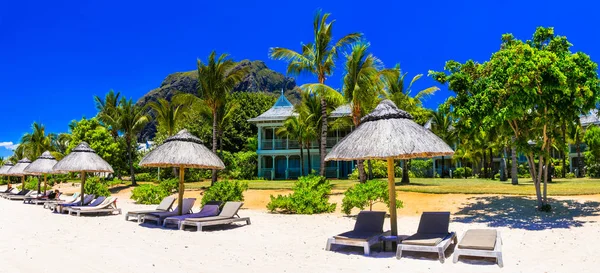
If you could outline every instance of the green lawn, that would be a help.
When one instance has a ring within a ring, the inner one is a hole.
[[[407,185],[400,184],[398,178],[396,183],[398,191],[441,194],[451,193],[460,194],[503,194],[526,195],[535,195],[535,191],[533,183],[530,179],[519,179],[519,185],[513,185],[509,182],[501,182],[498,180],[476,179],[451,179],[411,178],[411,184]],[[600,194],[600,179],[580,178],[582,179],[556,179],[551,183],[548,184],[548,195],[575,195]],[[295,180],[280,180],[276,181],[256,180],[244,180],[249,183],[249,189],[292,189]],[[355,180],[331,180],[335,190],[345,190],[359,182]],[[200,189],[210,186],[210,181],[204,181],[202,182],[192,182],[186,183],[186,189]]]

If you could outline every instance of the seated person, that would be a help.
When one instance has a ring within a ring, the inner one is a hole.
[[[56,189],[56,190],[52,192],[48,195],[48,199],[50,199],[51,200],[56,198],[59,194],[60,193],[58,189]]]

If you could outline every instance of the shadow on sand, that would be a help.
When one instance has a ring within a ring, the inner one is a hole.
[[[548,199],[553,209],[551,213],[540,212],[535,209],[537,202],[535,198],[531,198],[519,196],[504,196],[502,197],[477,197],[469,198],[470,203],[461,208],[455,215],[453,221],[464,223],[485,223],[491,227],[505,227],[518,229],[533,230],[579,227],[586,223],[595,221],[581,218],[600,215],[600,203],[591,201],[581,203],[574,200],[564,200]]]

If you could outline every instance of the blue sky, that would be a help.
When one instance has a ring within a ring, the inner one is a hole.
[[[0,107],[2,114],[0,121],[0,156],[8,156],[10,143],[17,143],[22,135],[29,130],[33,121],[42,122],[50,132],[66,132],[69,121],[95,115],[93,95],[104,95],[110,88],[136,100],[148,91],[159,86],[164,77],[173,72],[194,70],[197,58],[204,59],[213,49],[231,54],[234,59],[264,60],[270,68],[285,72],[285,63],[268,59],[268,48],[278,46],[299,49],[301,42],[310,42],[312,33],[312,18],[318,8],[331,13],[336,22],[334,34],[337,38],[351,32],[362,32],[371,45],[371,51],[388,66],[399,63],[410,76],[430,70],[440,70],[448,59],[485,61],[498,48],[502,33],[512,33],[521,39],[529,39],[537,26],[554,26],[556,34],[565,35],[576,46],[572,49],[586,52],[598,63],[600,59],[597,12],[600,4],[590,1],[378,1],[168,1],[26,1],[0,1]],[[434,108],[451,94],[443,88],[426,102],[426,106]],[[340,87],[342,71],[338,69],[327,83],[335,87]],[[436,84],[430,79],[424,79],[416,87],[424,87]],[[312,77],[300,77],[298,83],[314,82]]]

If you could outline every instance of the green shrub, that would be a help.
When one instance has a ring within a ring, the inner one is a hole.
[[[159,186],[166,192],[170,194],[174,192],[177,192],[179,187],[179,180],[175,178],[170,178],[172,179],[168,179],[162,180],[159,184]]]
[[[109,188],[117,185],[123,184],[123,181],[115,177],[111,180],[106,180],[105,183]]]
[[[427,160],[418,160],[413,159],[411,162],[410,170],[414,175],[417,178],[431,178],[433,175],[432,168],[433,170],[433,162],[431,159]]]
[[[569,173],[566,173],[566,178],[571,179],[576,178],[575,174],[571,172],[567,172]]]
[[[389,208],[389,195],[387,182],[376,180],[370,180],[365,183],[361,183],[348,189],[345,193],[342,202],[342,212],[348,215],[350,214],[353,208],[358,208],[363,211],[368,206],[371,211],[374,203],[385,203]],[[397,200],[396,205],[397,208],[401,208],[403,205],[402,201]]]
[[[153,174],[149,173],[139,173],[141,174],[136,174],[136,179],[137,181],[150,182],[156,182],[157,180],[155,176]]]
[[[563,166],[556,165],[554,168],[554,177],[562,177],[562,174]]]
[[[185,181],[192,181],[196,182],[205,180],[206,179],[210,179],[212,175],[212,170],[200,169],[187,169],[185,173]],[[171,177],[173,178],[177,178],[178,180],[178,176],[176,177]]]
[[[111,193],[108,188],[107,184],[98,177],[88,177],[85,182],[84,187],[85,194],[92,194],[98,197],[101,196],[110,197]]]
[[[464,170],[465,168],[465,172],[464,174],[466,178],[471,177],[473,176],[473,172],[471,168],[469,167],[465,167]]]
[[[37,190],[38,188],[38,178],[36,177],[30,176],[26,178],[25,184],[25,188],[29,190]]]
[[[248,182],[232,181],[228,181],[226,180],[217,182],[207,190],[204,193],[201,203],[203,205],[210,201],[220,201],[224,203],[228,201],[244,201],[243,192],[248,189]]]
[[[494,176],[494,179],[500,179],[500,175],[501,177],[500,173],[496,173]]]
[[[313,175],[300,177],[293,187],[293,193],[287,196],[279,195],[276,197],[271,195],[271,200],[267,205],[267,209],[271,212],[279,211],[284,213],[305,214],[311,214],[328,212],[332,212],[335,210],[336,204],[329,203],[329,195],[333,185],[324,177]]]
[[[230,172],[230,176],[235,179],[251,179],[257,176],[258,157],[256,151],[248,151],[246,152],[239,152],[234,154],[234,163]]]
[[[160,186],[148,184],[143,184],[133,189],[131,199],[135,201],[139,204],[158,204],[166,197],[170,195],[170,193],[164,190],[164,188]]]
[[[383,160],[371,160],[371,161],[372,172],[373,178],[387,178],[387,162]],[[402,177],[402,168],[398,166],[395,166],[394,170],[395,174],[395,177]],[[350,179],[358,179],[358,168],[355,168],[352,173],[347,177]],[[368,177],[369,172],[368,163],[365,159],[364,164],[365,172]]]
[[[594,164],[584,167],[586,175],[592,178],[599,178],[600,176],[600,164]]]
[[[457,168],[452,172],[452,177],[455,178],[465,178],[465,169],[461,167]]]

